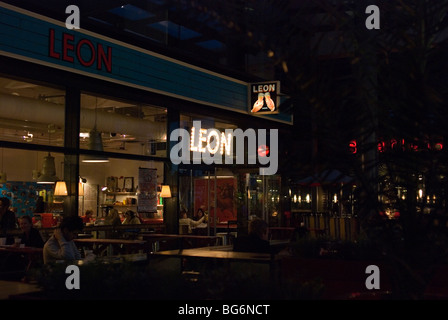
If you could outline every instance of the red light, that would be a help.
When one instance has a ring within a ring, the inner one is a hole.
[[[269,155],[269,147],[266,145],[260,145],[258,148],[258,154],[260,157],[264,157]]]
[[[353,154],[357,153],[357,144],[356,140],[352,140],[351,142],[350,140],[349,146],[351,150],[350,150]]]

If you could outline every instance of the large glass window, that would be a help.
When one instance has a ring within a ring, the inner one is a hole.
[[[160,197],[160,187],[163,183],[164,171],[164,166],[163,162],[153,161],[144,161],[110,158],[108,162],[103,164],[84,162],[80,162],[80,180],[83,190],[80,194],[79,205],[79,209],[80,215],[88,210],[92,210],[96,218],[100,220],[106,216],[110,209],[117,209],[121,217],[128,209],[139,213],[139,217],[143,219],[155,218],[163,219],[163,201]],[[149,174],[155,193],[150,195],[142,200],[139,195],[143,193],[148,194],[143,188],[143,183],[147,184],[147,180],[143,181]],[[150,209],[142,201],[152,206]]]
[[[63,179],[63,169],[64,155],[60,153],[7,148],[1,148],[2,168],[2,177],[4,178],[0,183],[0,188],[1,196],[10,199],[11,203],[11,208],[16,214],[16,218],[25,215],[35,216],[35,214],[48,213],[52,213],[58,217],[63,211],[63,206],[61,200],[54,195],[55,181]],[[54,181],[42,181],[38,178],[45,174],[54,177]],[[37,205],[39,197],[41,197],[42,206]]]
[[[64,146],[65,104],[65,91],[48,86],[2,77],[0,77],[0,104],[1,108],[0,119],[0,132],[1,140],[6,141],[37,144],[41,145]]]
[[[261,176],[257,165],[237,164],[226,164],[224,159],[222,164],[208,165],[204,163],[182,166],[179,172],[179,197],[180,211],[186,210],[190,218],[196,219],[199,210],[201,209],[208,213],[207,231],[194,229],[193,232],[212,234],[229,228],[231,223],[235,228],[238,220],[243,224],[256,217],[264,219],[272,226],[279,225],[281,219],[280,204],[280,177],[276,175],[270,176]],[[181,127],[190,132],[195,121],[201,121],[201,129],[218,129],[221,133],[228,129],[238,129],[237,125],[215,118],[189,114],[181,114]],[[247,146],[244,155],[247,157]],[[233,141],[233,149],[236,143]]]
[[[138,155],[157,156],[166,157],[166,108],[142,104],[121,101],[109,98],[100,97],[88,94],[81,94],[80,149],[124,153]]]

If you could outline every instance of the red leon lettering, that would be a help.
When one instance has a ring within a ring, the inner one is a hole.
[[[98,50],[97,69],[100,70],[102,69],[102,62],[104,62],[105,67],[106,65],[106,70],[109,72],[111,72],[112,68],[112,51],[111,47],[107,47],[107,56],[105,53],[102,45],[100,44],[98,44]]]
[[[97,70],[102,70],[104,65],[106,72],[112,72],[112,47],[106,47],[106,50],[99,42],[96,49],[93,42],[84,38],[78,41],[75,41],[75,35],[67,33],[62,33],[62,38],[60,50],[57,50],[56,35],[54,29],[49,29],[49,57],[56,59],[60,59],[69,62],[74,63],[75,57],[80,64],[85,67],[91,67],[96,63]]]
[[[69,62],[74,62],[74,58],[71,56],[69,56],[68,52],[69,50],[73,52],[74,48],[74,46],[72,42],[74,41],[74,36],[70,34],[64,33],[63,34],[63,48],[62,46],[63,57],[62,59]]]
[[[49,42],[49,56],[53,58],[59,59],[60,58],[60,54],[59,53],[55,51],[55,33],[54,29],[50,29]]]
[[[79,61],[82,65],[88,67],[92,65],[94,63],[95,59],[95,50],[94,46],[90,41],[86,39],[83,39],[78,42],[76,54]],[[90,49],[90,60],[86,61],[83,58],[81,53],[81,49],[84,44]]]

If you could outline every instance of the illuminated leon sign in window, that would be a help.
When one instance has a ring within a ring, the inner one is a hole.
[[[259,175],[271,175],[276,174],[278,167],[278,129],[259,129],[255,130],[250,128],[243,131],[241,128],[233,129],[226,129],[222,132],[215,128],[207,129],[201,127],[201,121],[193,121],[193,125],[190,132],[185,129],[181,128],[173,130],[170,136],[170,142],[178,142],[170,148],[170,159],[174,165],[185,164],[191,164],[191,159],[193,164],[199,164],[203,163],[207,165],[216,164],[259,164]]]
[[[191,137],[190,150],[205,153],[207,149],[210,154],[216,154],[219,150],[221,155],[224,155],[224,148],[226,153],[229,157],[232,149],[232,139],[233,135],[230,133],[227,134],[216,129],[209,129],[199,128],[198,132],[197,143],[195,140],[196,136],[195,132],[196,128],[192,126],[191,131]],[[202,145],[206,143],[205,147]]]
[[[279,103],[280,81],[272,81],[274,82],[269,82],[253,83],[249,84],[249,91],[248,95],[249,99],[249,112],[252,114],[274,114],[279,113],[278,107]]]

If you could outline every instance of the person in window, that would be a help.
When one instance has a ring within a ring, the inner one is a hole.
[[[191,235],[193,228],[194,228],[201,224],[205,220],[206,216],[205,215],[198,220],[196,221],[188,217],[187,211],[182,209],[181,213],[181,217],[179,220],[179,233],[181,234],[190,233]]]
[[[31,217],[27,215],[19,217],[19,226],[23,233],[22,232],[21,239],[21,244],[25,244],[26,247],[32,247],[43,248],[44,244],[44,242],[39,231],[35,228],[33,226]]]
[[[271,252],[270,244],[268,240],[268,225],[266,221],[258,218],[250,221],[248,228],[248,235],[239,236],[234,239],[233,251],[240,252],[268,253],[272,253]]]
[[[114,208],[111,208],[108,213],[104,221],[104,224],[110,226],[115,227],[122,224],[119,214],[118,210]],[[105,234],[106,239],[107,238],[119,238],[120,234],[120,230],[114,228],[111,230],[107,230]]]
[[[77,237],[77,234],[83,230],[84,225],[82,219],[78,216],[68,216],[63,218],[58,228],[56,228],[52,236],[46,242],[43,249],[43,256],[44,264],[50,264],[55,262],[58,260],[63,260],[69,262],[73,260],[81,260],[81,254],[73,240]]]
[[[46,212],[45,211],[45,203],[43,199],[43,196],[39,196],[36,202],[34,213],[37,214]]]
[[[140,220],[134,211],[130,210],[127,210],[125,213],[125,218],[122,224],[141,224],[141,222]]]
[[[93,210],[89,210],[91,209],[87,210],[86,209],[85,215],[81,217],[83,221],[84,225],[88,225],[93,222]]]
[[[0,235],[6,236],[7,240],[6,239],[6,244],[12,244],[14,241],[14,237],[11,235],[7,235],[8,232],[17,229],[16,217],[14,212],[9,209],[10,205],[10,201],[8,197],[4,197],[0,198]]]
[[[202,208],[198,208],[196,215],[195,220],[198,221],[202,219],[202,220],[202,222],[195,227],[197,228],[205,228],[207,227],[208,217],[205,213],[203,209]],[[205,218],[203,219],[201,218]]]

